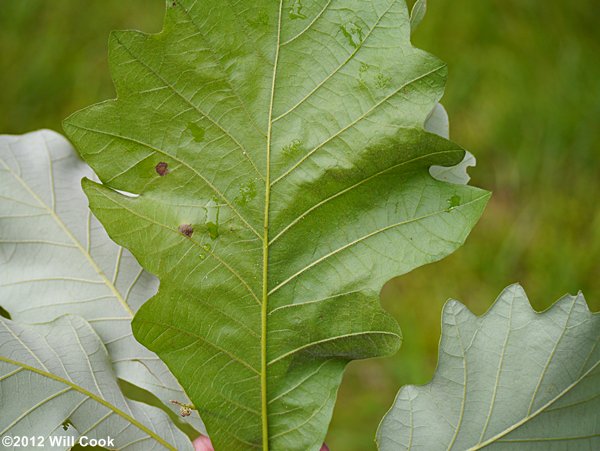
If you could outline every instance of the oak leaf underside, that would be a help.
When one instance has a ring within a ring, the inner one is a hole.
[[[465,154],[458,145],[425,131],[422,126],[443,93],[446,68],[439,60],[411,46],[409,17],[403,1],[304,1],[299,14],[297,1],[258,0],[251,2],[178,0],[169,4],[163,31],[155,36],[136,32],[114,32],[110,40],[110,61],[118,98],[83,110],[65,121],[65,130],[103,183],[84,182],[91,208],[115,241],[131,250],[143,267],[160,279],[159,293],[143,306],[133,321],[135,337],[165,360],[199,410],[217,450],[318,450],[326,432],[343,368],[349,360],[392,354],[400,344],[399,326],[380,307],[377,294],[386,280],[448,255],[461,245],[481,214],[490,194],[475,188],[441,182],[429,176],[429,166],[458,164]],[[114,190],[123,190],[140,196],[127,197]]]

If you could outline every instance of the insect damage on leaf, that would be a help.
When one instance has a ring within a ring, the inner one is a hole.
[[[136,32],[114,32],[110,41],[110,61],[119,99],[89,107],[66,120],[65,131],[106,184],[83,183],[92,209],[116,241],[130,249],[145,268],[161,280],[161,291],[141,308],[132,325],[136,338],[159,355],[177,376],[201,414],[216,450],[315,451],[322,445],[345,366],[350,360],[387,355],[396,351],[402,341],[397,323],[381,309],[377,294],[388,279],[444,257],[461,245],[481,214],[490,194],[472,187],[451,185],[432,179],[427,169],[432,165],[449,166],[460,162],[465,152],[457,145],[422,128],[444,91],[446,64],[411,45],[408,10],[401,0],[313,0],[254,0],[243,5],[219,0],[178,0],[178,8],[168,8],[164,30],[155,36]],[[158,156],[178,165],[166,178],[149,180],[143,160]],[[171,225],[181,222],[194,222],[196,239],[191,240],[183,223],[174,235]],[[462,202],[449,212],[447,199],[457,194]],[[122,196],[117,190],[143,194],[134,199]],[[168,125],[147,130],[146,122]],[[210,241],[211,251],[201,248]]]
[[[363,31],[361,26],[353,22],[349,22],[340,26],[340,28],[350,45],[356,48],[360,45],[363,39]]]
[[[191,224],[182,224],[178,227],[178,231],[182,234],[188,237],[190,237],[192,236],[194,232],[193,228]]]
[[[301,0],[293,0],[293,2],[289,9],[289,15],[290,19],[306,19],[307,17],[302,12],[303,6]]]
[[[155,167],[155,169],[158,175],[162,176],[160,177],[167,175],[169,172],[168,168],[168,164],[165,162],[159,162]]]
[[[158,281],[142,270],[131,254],[113,242],[88,208],[88,200],[80,189],[82,177],[94,177],[91,168],[80,159],[66,138],[47,129],[18,136],[0,136],[0,201],[0,208],[5,213],[0,225],[0,316],[22,323],[48,323],[67,314],[79,315],[92,323],[109,353],[112,369],[119,379],[145,390],[151,390],[159,400],[166,403],[174,396],[188,402],[181,387],[162,361],[136,341],[131,332],[131,319],[142,302],[156,293]],[[38,411],[12,410],[15,404],[0,394],[0,418],[7,419],[9,414],[24,415],[16,427],[40,415]],[[60,413],[68,416],[69,408],[56,408],[53,414],[43,415],[44,424],[65,420]],[[154,176],[155,157],[144,160],[143,175],[145,181],[158,179]],[[205,430],[195,413],[186,421],[201,432]],[[147,418],[148,405],[132,414],[136,419]],[[44,388],[38,382],[30,400],[35,400]],[[160,424],[159,430],[169,435],[171,423]],[[10,350],[2,348],[0,339],[0,357],[9,356]],[[37,432],[43,432],[42,422],[35,420]],[[63,349],[71,349],[69,340],[62,340]],[[10,378],[3,381],[10,385],[15,382]],[[0,386],[0,392],[10,392]],[[27,294],[25,303],[23,296],[24,289]]]
[[[459,206],[460,206],[461,202],[461,197],[458,195],[454,195],[447,200],[448,207],[447,211],[450,211]]]

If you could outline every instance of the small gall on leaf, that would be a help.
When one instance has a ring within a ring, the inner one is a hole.
[[[155,169],[158,175],[162,177],[163,176],[167,175],[169,172],[168,168],[168,164],[165,162],[159,162],[155,167]]]
[[[178,231],[182,234],[188,237],[190,237],[192,236],[194,231],[192,225],[190,224],[182,224],[178,227]]]

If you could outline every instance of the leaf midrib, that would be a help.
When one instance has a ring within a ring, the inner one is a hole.
[[[281,39],[281,26],[282,18],[283,0],[280,0],[277,27],[277,37],[271,85],[266,148],[265,200],[264,205],[263,232],[263,240],[262,244],[263,252],[262,283],[261,326],[261,409],[262,445],[263,451],[269,451],[269,433],[267,387],[268,378],[267,377],[267,339],[268,299],[269,294],[268,283],[269,237],[269,215],[271,182],[270,181],[270,165],[273,119],[273,115],[275,88]]]
[[[340,70],[346,66],[363,47],[365,43],[379,25],[381,21],[395,5],[397,1],[392,1],[384,12],[379,16],[377,20],[369,30],[361,41],[342,63],[340,64],[320,82],[291,107],[273,119],[273,123],[282,119],[291,113],[304,103],[328,81],[334,77]],[[324,13],[326,8],[321,11],[320,15]],[[317,15],[316,21],[319,17]]]

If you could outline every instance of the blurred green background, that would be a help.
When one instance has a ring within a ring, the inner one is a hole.
[[[482,314],[506,285],[519,281],[525,286],[536,309],[544,309],[563,294],[583,290],[592,309],[600,309],[600,26],[600,4],[597,0],[559,1],[527,0],[430,0],[428,14],[413,38],[416,45],[448,61],[450,74],[443,102],[450,115],[452,138],[478,156],[478,167],[471,169],[472,184],[492,190],[494,195],[483,217],[464,247],[444,261],[419,269],[387,284],[382,293],[384,306],[399,320],[406,341],[395,357],[351,364],[343,384],[328,440],[333,451],[374,451],[373,434],[401,384],[424,384],[431,378],[436,364],[442,304],[450,297],[464,301],[475,313]],[[59,130],[62,119],[75,110],[114,96],[107,63],[107,37],[111,29],[134,28],[152,32],[162,28],[163,0],[0,0],[0,133],[21,133],[44,127]]]

